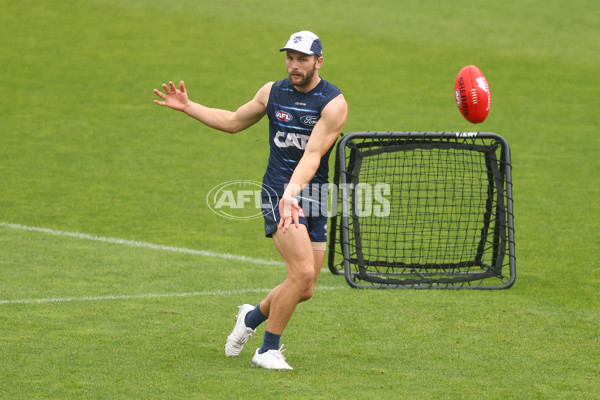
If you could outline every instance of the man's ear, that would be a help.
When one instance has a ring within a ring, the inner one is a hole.
[[[317,69],[321,67],[324,61],[324,58],[322,56],[320,57],[315,56],[317,57],[316,61],[315,66]]]

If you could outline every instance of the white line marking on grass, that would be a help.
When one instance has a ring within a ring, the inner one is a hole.
[[[230,260],[266,265],[271,265],[282,266],[286,264],[278,261],[260,259],[244,256],[227,253],[221,253],[203,250],[197,250],[171,246],[159,245],[150,243],[131,240],[108,237],[98,236],[89,234],[63,231],[45,228],[27,226],[19,224],[13,224],[5,222],[0,222],[0,227],[45,233],[53,235],[71,237],[80,239],[96,241],[133,247],[153,249],[154,250],[167,251]]]
[[[63,303],[68,302],[98,301],[115,300],[158,298],[180,297],[201,296],[222,296],[243,294],[250,293],[267,293],[272,289],[238,289],[240,290],[218,291],[192,292],[159,294],[142,294],[120,295],[93,296],[83,297],[44,298],[34,299],[0,300],[0,305],[21,304]],[[335,287],[317,286],[315,290],[333,290],[346,289],[349,287]]]
[[[4,222],[0,222],[0,227],[44,233],[59,236],[63,236],[140,248],[145,248],[162,251],[166,251],[224,259],[258,264],[269,265],[284,266],[284,263],[276,261],[259,259],[255,258],[231,254],[169,246],[160,245],[144,242],[115,238],[99,236],[89,234],[72,232],[51,229],[38,227],[34,227]],[[161,294],[148,294],[114,295],[79,297],[49,298],[6,300],[0,300],[0,305],[19,304],[30,304],[53,303],[84,301],[94,301],[151,298],[181,297],[196,296],[208,296],[231,295],[249,293],[261,293],[268,292],[272,289],[240,289],[242,290],[196,292]],[[333,290],[344,289],[348,287],[321,287],[317,286],[317,290]]]

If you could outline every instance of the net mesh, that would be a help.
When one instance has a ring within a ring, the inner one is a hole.
[[[495,138],[461,137],[456,134],[383,134],[379,132],[377,136],[360,136],[344,141],[343,149],[337,151],[344,161],[336,167],[336,182],[338,186],[339,211],[330,225],[340,228],[334,235],[338,245],[331,251],[342,253],[346,276],[359,286],[415,287],[480,285],[482,281],[492,279],[506,283],[505,266],[510,265],[510,257],[504,257],[510,249],[507,210],[506,150],[502,141]]]

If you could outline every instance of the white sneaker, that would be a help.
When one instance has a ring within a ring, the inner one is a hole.
[[[239,309],[236,319],[236,323],[232,332],[227,339],[225,347],[225,354],[229,357],[235,357],[239,355],[245,344],[251,337],[255,333],[255,329],[250,328],[245,325],[245,318],[247,314],[255,308],[255,307],[249,304],[245,304],[238,307]]]
[[[256,350],[255,354],[252,359],[252,366],[259,367],[267,369],[280,370],[294,370],[291,366],[287,364],[285,356],[283,356],[283,345],[277,350],[269,350],[264,353],[259,354],[259,349]]]

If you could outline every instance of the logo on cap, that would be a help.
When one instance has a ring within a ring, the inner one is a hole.
[[[302,41],[302,36],[295,36],[293,40],[296,45],[297,43]]]

